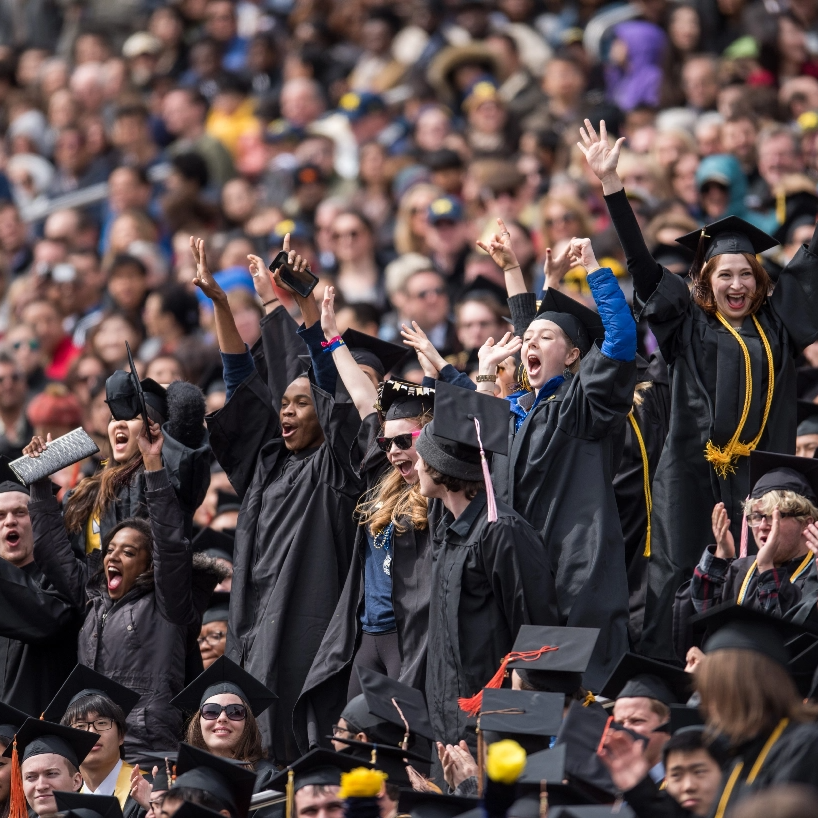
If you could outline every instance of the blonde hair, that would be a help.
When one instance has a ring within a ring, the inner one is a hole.
[[[416,200],[422,193],[434,199],[444,195],[444,191],[435,185],[424,183],[420,183],[413,186],[401,197],[397,211],[393,236],[395,248],[399,255],[412,252],[422,254],[426,252],[425,243],[422,238],[412,232],[412,211]]]
[[[818,521],[818,508],[809,499],[790,490],[773,490],[756,499],[749,498],[743,502],[744,514],[756,512],[770,516],[776,508],[783,513],[790,514],[804,524],[809,517],[814,521]]]

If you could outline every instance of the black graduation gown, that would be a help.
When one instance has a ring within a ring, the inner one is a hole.
[[[622,533],[612,483],[621,450],[622,429],[632,405],[636,374],[635,363],[608,359],[595,344],[582,360],[578,376],[568,376],[552,397],[540,402],[526,417],[519,431],[514,432],[514,418],[510,419],[510,455],[493,455],[492,471],[498,495],[538,531],[546,549],[555,580],[560,626],[600,628],[601,633],[582,683],[591,690],[598,690],[628,647],[628,593]],[[509,298],[516,333],[522,335],[536,313],[535,295],[528,293]]]
[[[292,453],[286,449],[280,430],[278,411],[286,387],[304,368],[297,355],[305,347],[295,331],[295,324],[281,307],[262,321],[262,338],[254,353],[258,369],[241,383],[224,407],[207,418],[213,451],[243,502],[236,529],[234,569],[226,654],[272,690],[280,697],[258,718],[266,744],[275,761],[290,762],[299,756],[292,730],[292,711],[336,606],[349,568],[355,532],[353,511],[363,486],[349,456],[361,424],[353,403],[338,403],[314,384],[311,392],[326,441],[319,448]],[[266,384],[258,371],[266,372]]]
[[[306,680],[293,715],[293,729],[302,754],[317,744],[329,747],[328,735],[346,703],[352,664],[361,639],[360,615],[364,589],[364,569],[367,545],[365,526],[359,525],[356,530],[354,549],[349,572],[339,601]],[[425,530],[415,530],[410,524],[403,533],[393,533],[393,558],[391,566],[393,608],[395,613],[401,664],[400,681],[422,691],[425,685],[429,598],[431,585],[431,535],[442,510],[440,502],[432,499],[429,503],[428,524]],[[364,472],[367,491],[371,490],[390,466],[383,453],[376,449],[367,460]],[[380,427],[378,416],[373,413],[363,420],[363,428],[369,430],[368,440],[373,440]]]
[[[665,660],[674,660],[671,632],[673,598],[680,585],[690,577],[700,555],[711,538],[711,513],[715,503],[724,502],[733,524],[733,536],[739,541],[743,501],[749,492],[749,458],[739,457],[735,473],[723,480],[703,455],[708,441],[724,447],[737,429],[745,397],[744,356],[735,339],[716,317],[706,314],[693,300],[683,279],[662,268],[651,257],[623,191],[605,198],[634,279],[637,301],[657,340],[670,372],[672,401],[670,428],[653,484],[652,545],[641,652]],[[757,449],[793,455],[796,425],[795,359],[804,347],[818,339],[818,259],[803,245],[781,274],[772,294],[755,314],[770,344],[774,367],[774,389],[770,413]],[[753,440],[761,427],[769,375],[763,344],[750,316],[739,330],[751,356],[752,402],[741,440]]]
[[[70,602],[51,585],[34,562],[19,568],[0,558],[0,700],[35,717],[41,714],[77,663],[77,636],[82,619]]]
[[[429,621],[429,643],[432,647],[427,656],[426,696],[434,736],[439,742],[454,744],[466,737],[468,716],[458,706],[458,697],[471,697],[482,689],[494,675],[504,655],[510,652],[521,624],[556,625],[558,619],[554,582],[546,554],[536,531],[504,502],[498,501],[498,520],[492,523],[487,520],[487,496],[481,491],[456,521],[449,512],[444,513],[436,528]]]

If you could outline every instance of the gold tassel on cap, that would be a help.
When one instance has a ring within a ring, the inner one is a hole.
[[[286,799],[285,818],[292,818],[294,811],[294,771],[289,768],[288,773],[286,787],[285,791]]]

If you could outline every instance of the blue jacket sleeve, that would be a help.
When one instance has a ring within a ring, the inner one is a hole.
[[[439,371],[438,379],[456,386],[472,390],[476,390],[476,385],[466,373],[459,372],[453,365],[449,364]],[[425,376],[422,381],[422,386],[431,387],[435,386],[435,380]]]
[[[296,330],[308,348],[313,367],[313,377],[317,386],[331,396],[335,394],[337,379],[337,369],[334,363],[331,353],[325,353],[322,343],[325,339],[319,322],[317,322],[307,329],[303,324]]]
[[[228,353],[220,352],[223,366],[223,376],[226,388],[226,400],[229,400],[232,395],[241,383],[250,375],[255,371],[255,367],[253,358],[246,344],[244,353]]]
[[[614,275],[610,268],[601,268],[586,277],[605,329],[605,337],[601,349],[605,356],[614,360],[627,362],[635,360],[637,339],[637,328],[630,309]]]

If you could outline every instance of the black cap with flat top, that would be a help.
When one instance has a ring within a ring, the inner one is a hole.
[[[293,775],[293,792],[297,791],[302,788],[309,785],[332,786],[340,786],[341,780],[341,774],[363,766],[372,769],[373,765],[349,754],[336,752],[322,748],[317,748],[307,753],[270,779],[267,786],[271,790],[285,791],[291,771]]]
[[[188,801],[184,801],[174,813],[174,818],[225,818],[221,813]]]
[[[579,302],[559,291],[549,287],[544,293],[534,320],[547,320],[553,322],[563,330],[575,347],[579,349],[582,356],[586,355],[595,341],[603,341],[605,334],[604,326],[599,314]]]
[[[358,666],[357,670],[362,691],[370,712],[375,715],[410,733],[422,736],[430,740],[434,740],[434,733],[429,719],[428,710],[422,693],[417,689],[362,666]]]
[[[516,659],[509,662],[508,667],[516,671],[525,682],[537,690],[568,694],[575,692],[582,684],[582,675],[586,670],[599,635],[599,629],[566,627],[521,625],[513,646],[513,652],[536,652],[544,645],[557,646],[558,650],[545,652],[531,661]]]
[[[398,815],[408,814],[415,818],[455,818],[479,805],[478,798],[441,794],[434,792],[419,792],[412,790],[401,790],[398,807]]]
[[[484,688],[479,716],[479,726],[481,730],[512,736],[533,735],[546,737],[555,736],[559,730],[561,724],[565,700],[562,693],[536,692],[519,690]]]
[[[683,670],[674,666],[632,653],[625,653],[600,691],[601,696],[612,699],[631,697],[644,697],[657,700],[667,705],[685,702],[692,692],[691,677]]]
[[[24,723],[30,716],[22,711],[0,701],[0,738],[11,740]]]
[[[244,818],[248,813],[256,778],[256,774],[237,762],[219,757],[181,742],[178,751],[175,780],[172,789],[179,787],[198,789],[208,793],[217,799],[240,818]]]
[[[232,511],[240,511],[241,507],[241,501],[235,492],[219,489],[217,492],[217,498],[215,516]]]
[[[378,400],[376,406],[383,415],[385,420],[390,420],[419,417],[428,413],[432,413],[434,409],[435,389],[395,379],[389,379],[383,383],[379,389]]]
[[[229,693],[235,694],[248,704],[254,715],[258,716],[278,698],[274,693],[237,664],[224,655],[220,657],[186,687],[170,703],[183,711],[192,712],[198,710],[207,699],[218,694]]]
[[[202,620],[202,625],[209,624],[213,622],[228,622],[229,618],[229,607],[230,593],[228,592],[221,591],[212,593],[208,606],[203,615]]]
[[[21,482],[10,466],[10,462],[8,458],[4,456],[0,456],[0,494],[10,492],[18,492],[29,495],[31,490]]]
[[[410,765],[423,775],[428,775],[431,765],[430,758],[395,746],[376,743],[368,743],[336,736],[332,738],[337,742],[347,745],[349,749],[340,754],[358,762],[364,761],[370,763],[374,768],[387,773],[389,783],[407,786],[412,785],[405,767]],[[354,766],[361,766],[357,762]]]
[[[119,370],[112,374],[106,381],[106,402],[115,420],[132,420],[140,416],[147,429],[149,429],[148,407],[153,409],[161,424],[168,416],[167,391],[152,379],[147,378],[140,381],[127,340],[125,344],[129,363],[129,371]]]
[[[729,216],[677,238],[677,242],[695,253],[699,248],[700,239],[704,244],[704,252],[703,261],[707,261],[718,255],[746,253],[756,255],[774,247],[779,243],[776,239],[748,222],[736,216]]]
[[[776,239],[782,243],[790,243],[793,238],[793,233],[798,227],[808,225],[814,228],[818,214],[818,195],[811,191],[802,190],[785,195],[785,213],[783,222],[779,225],[774,234]]]
[[[371,367],[382,379],[399,365],[409,355],[409,350],[404,346],[391,343],[353,329],[349,328],[341,336],[354,358],[358,364]]]
[[[133,710],[140,698],[140,694],[82,664],[77,664],[42,714],[45,719],[55,721],[62,719],[70,705],[88,696],[96,694],[103,695],[119,706],[126,717]]]
[[[800,437],[806,435],[818,434],[818,405],[810,401],[802,400],[798,400],[797,405],[797,417],[798,423],[796,435]]]
[[[54,791],[53,795],[59,812],[66,812],[77,818],[122,818],[123,813],[118,799],[113,796],[64,791]]]
[[[77,769],[97,742],[98,737],[95,733],[71,728],[40,719],[28,718],[16,734],[16,744],[21,763],[34,756],[46,754],[57,754],[68,760]],[[10,744],[3,753],[4,757],[11,758],[14,744]]]
[[[818,506],[818,460],[755,450],[750,454],[750,497],[757,500],[772,491],[791,491],[808,499],[814,504]]]

